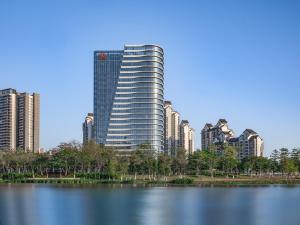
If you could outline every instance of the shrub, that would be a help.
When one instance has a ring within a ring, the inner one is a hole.
[[[193,184],[194,180],[191,178],[176,178],[178,179],[171,180],[170,183],[173,184],[188,185]]]
[[[33,174],[31,173],[6,173],[8,174],[3,174],[2,177],[3,180],[20,180],[28,178],[32,178],[33,176]]]

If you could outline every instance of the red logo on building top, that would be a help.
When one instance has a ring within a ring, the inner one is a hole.
[[[99,60],[106,60],[107,58],[107,54],[105,53],[100,53],[98,56]]]

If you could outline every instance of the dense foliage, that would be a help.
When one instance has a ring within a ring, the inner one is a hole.
[[[275,174],[289,176],[296,175],[300,169],[300,149],[294,149],[290,151],[284,148],[278,150],[274,150],[269,158],[263,157],[250,157],[239,161],[237,157],[237,151],[234,147],[226,146],[223,154],[218,154],[214,146],[211,146],[208,150],[197,151],[188,156],[184,150],[178,148],[176,156],[172,157],[163,153],[157,154],[150,150],[147,145],[141,145],[135,152],[122,155],[112,149],[91,142],[83,146],[75,143],[66,143],[59,145],[54,151],[39,154],[29,153],[20,150],[14,151],[0,152],[0,172],[4,179],[12,179],[20,177],[23,173],[23,177],[72,177],[103,180],[117,179],[121,180],[126,179],[129,175],[135,180],[138,176],[144,179],[153,180],[158,177],[164,177],[165,180],[169,176],[176,175],[180,177],[184,175],[192,175],[223,176],[243,174],[260,176],[265,175],[273,176]]]

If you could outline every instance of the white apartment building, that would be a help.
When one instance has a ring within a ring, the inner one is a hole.
[[[240,148],[239,154],[239,158],[241,159],[250,156],[263,156],[264,144],[263,140],[256,132],[251,129],[246,129],[239,137],[236,143],[238,143]]]
[[[219,119],[219,120],[215,126],[209,123],[206,124],[202,130],[201,134],[202,148],[203,149],[208,149],[210,145],[215,144],[217,148],[218,151],[222,151],[222,146],[223,144],[228,142],[230,139],[234,137],[234,133],[232,129],[229,128],[228,123],[225,119]]]
[[[214,127],[212,124],[207,123],[202,130],[201,135],[202,146],[202,150],[208,149],[210,145],[215,145],[219,154],[222,154],[224,149],[225,144],[237,147],[239,159],[242,159],[246,157],[253,156],[263,156],[264,144],[263,140],[256,132],[251,129],[246,129],[239,137],[235,137],[233,130],[229,128],[227,121],[224,119],[220,119]]]

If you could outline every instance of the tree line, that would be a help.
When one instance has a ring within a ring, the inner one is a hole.
[[[213,177],[218,176],[232,176],[242,174],[252,176],[273,176],[275,175],[290,176],[298,175],[300,171],[300,148],[290,150],[283,148],[273,151],[270,157],[248,157],[241,160],[238,159],[238,149],[232,146],[225,146],[221,154],[216,150],[216,146],[212,145],[207,149],[195,152],[189,155],[182,149],[177,149],[175,156],[170,156],[164,153],[156,153],[146,144],[141,145],[133,152],[125,154],[120,154],[112,148],[106,147],[90,142],[82,146],[74,142],[61,144],[53,151],[38,154],[25,152],[21,150],[0,152],[0,173],[3,175],[12,174],[27,174],[32,177],[47,177],[55,175],[62,177],[81,177],[93,179],[123,179],[129,176],[135,179],[139,176],[151,180],[162,176],[165,180],[169,176],[200,175],[204,175]]]

